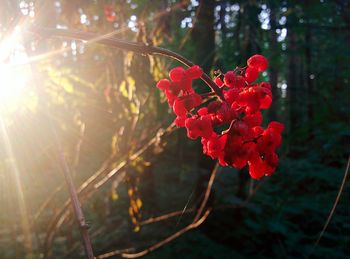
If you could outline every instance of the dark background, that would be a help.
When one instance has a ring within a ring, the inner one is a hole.
[[[200,66],[211,76],[217,70],[225,71],[244,66],[250,56],[259,52],[269,59],[269,69],[259,79],[271,82],[274,97],[273,104],[264,114],[264,126],[271,120],[282,121],[286,126],[283,143],[279,150],[280,164],[275,174],[259,181],[251,180],[246,169],[220,168],[208,204],[214,210],[199,228],[188,232],[158,250],[146,254],[146,258],[350,258],[350,236],[349,183],[345,184],[341,198],[329,225],[318,244],[314,245],[328,217],[341,184],[350,150],[350,4],[349,0],[293,1],[213,1],[172,1],[168,0],[146,1],[129,0],[111,1],[76,0],[32,1],[0,0],[1,39],[5,39],[17,25],[25,28],[33,24],[41,27],[74,29],[102,34],[110,33],[120,39],[149,43],[178,52]],[[132,156],[156,135],[160,128],[166,128],[174,118],[163,96],[155,86],[156,81],[167,76],[169,70],[180,64],[164,57],[142,56],[94,43],[85,46],[82,41],[29,33],[23,30],[23,45],[28,56],[52,53],[31,63],[34,104],[25,103],[9,114],[3,115],[13,152],[10,156],[2,140],[0,147],[0,258],[39,258],[45,251],[53,258],[84,258],[78,228],[70,212],[70,206],[62,207],[68,196],[57,158],[59,144],[69,163],[77,188],[97,172],[94,185],[122,162],[128,163],[102,186],[89,185],[80,196],[90,227],[95,255],[121,249],[134,248],[139,251],[158,242],[189,224],[193,219],[193,213],[185,213],[154,224],[141,224],[147,218],[197,207],[215,162],[203,156],[200,142],[187,139],[185,129],[177,129],[161,136],[142,155]],[[194,86],[201,93],[209,90],[198,79]],[[59,134],[56,140],[50,123]],[[51,51],[62,49],[57,55]],[[19,170],[15,174],[13,164]],[[46,238],[54,233],[52,240]]]

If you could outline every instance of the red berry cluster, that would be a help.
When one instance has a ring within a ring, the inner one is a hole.
[[[116,15],[114,6],[112,4],[108,4],[104,6],[104,12],[106,19],[108,22],[112,22],[116,21]]]
[[[223,97],[202,105],[202,96],[196,93],[192,87],[192,80],[202,77],[203,72],[199,66],[192,66],[186,70],[181,67],[177,67],[171,70],[169,74],[170,80],[162,79],[157,83],[157,87],[164,92],[167,97],[169,105],[178,117],[174,120],[178,127],[186,127],[188,138],[195,139],[201,136],[201,142],[203,146],[203,153],[219,161],[222,166],[232,166],[240,169],[248,164],[251,178],[258,179],[265,175],[273,175],[278,163],[278,157],[275,151],[282,141],[281,134],[285,126],[278,122],[270,122],[266,129],[261,127],[263,118],[260,110],[269,108],[272,101],[271,89],[269,82],[254,83],[261,72],[267,69],[268,63],[267,59],[260,55],[254,55],[248,59],[246,68],[238,68],[234,71],[229,71],[216,77],[214,81],[223,93]],[[227,128],[219,133],[218,131],[223,128]]]

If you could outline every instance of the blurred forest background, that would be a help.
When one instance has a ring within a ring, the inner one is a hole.
[[[200,227],[185,233],[175,240],[148,254],[145,258],[317,258],[350,258],[350,191],[347,183],[333,218],[318,245],[314,246],[330,212],[342,180],[350,147],[350,0],[265,1],[197,0],[161,0],[153,1],[131,0],[58,0],[54,1],[32,0],[0,0],[0,33],[2,41],[17,27],[35,25],[46,28],[71,29],[106,34],[121,39],[161,46],[179,53],[201,66],[208,75],[219,69],[224,72],[243,65],[252,54],[261,53],[270,60],[269,70],[259,79],[271,82],[274,97],[273,105],[264,115],[264,121],[277,120],[286,124],[283,146],[279,150],[281,161],[276,173],[259,181],[251,180],[246,170],[220,167],[208,204],[212,209],[208,218]],[[155,86],[157,80],[167,76],[168,70],[180,64],[164,57],[144,56],[93,43],[30,33],[24,29],[21,46],[13,46],[18,54],[30,58],[30,76],[22,99],[2,111],[2,135],[0,147],[0,258],[39,258],[43,255],[53,258],[84,258],[78,226],[72,214],[68,193],[57,157],[61,150],[68,160],[90,229],[95,256],[116,250],[140,251],[166,238],[192,222],[195,209],[201,199],[216,161],[202,155],[200,142],[187,139],[185,130],[169,127],[175,117],[169,109],[165,98]],[[153,223],[146,220],[176,211],[175,216]],[[196,82],[198,91],[209,91],[202,82]]]

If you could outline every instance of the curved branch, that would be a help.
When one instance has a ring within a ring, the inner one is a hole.
[[[198,220],[202,213],[204,209],[207,204],[212,188],[219,166],[219,163],[217,162],[214,167],[214,168],[211,173],[206,190],[204,194],[204,197],[196,214],[194,218],[193,222],[195,222]]]
[[[52,37],[62,37],[87,41],[86,43],[88,44],[96,42],[101,44],[120,49],[137,53],[144,55],[156,55],[165,56],[171,58],[180,62],[188,67],[195,65],[192,62],[181,55],[172,51],[159,47],[148,45],[141,43],[131,42],[123,40],[118,39],[114,37],[110,34],[100,35],[95,33],[79,31],[48,28],[32,27],[28,30],[31,32],[37,34],[41,36]],[[221,90],[212,80],[205,72],[201,78],[216,94],[220,99],[224,100],[224,98]]]
[[[334,214],[336,208],[338,204],[344,188],[348,175],[350,164],[350,155],[349,155],[346,168],[344,174],[340,187],[333,205],[328,217],[312,249],[308,257],[309,258],[313,253],[315,249],[318,245],[328,226]]]
[[[213,208],[209,208],[203,213],[204,209],[207,205],[208,200],[211,192],[216,175],[219,167],[219,163],[216,163],[213,169],[203,198],[191,224],[190,224],[178,231],[168,237],[144,250],[134,253],[123,253],[119,250],[113,251],[99,256],[96,258],[107,258],[116,255],[120,255],[125,258],[137,258],[145,255],[151,252],[172,241],[188,231],[192,229],[196,228],[204,222]],[[164,220],[168,218],[183,214],[185,212],[183,211],[179,212],[175,212],[158,217],[149,219],[145,224],[151,223]],[[193,211],[192,209],[189,209],[188,212]],[[201,216],[202,213],[204,214]]]
[[[99,259],[106,258],[117,255],[121,255],[121,257],[126,258],[137,258],[145,255],[165,245],[174,240],[188,231],[198,227],[206,220],[210,213],[211,209],[207,209],[201,218],[178,231],[168,237],[144,250],[134,253],[128,253],[122,252],[119,250],[110,252],[96,257]]]

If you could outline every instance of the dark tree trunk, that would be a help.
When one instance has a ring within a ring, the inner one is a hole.
[[[215,36],[214,25],[215,19],[214,14],[215,4],[216,0],[200,0],[198,8],[200,8],[198,12],[197,21],[191,35],[193,44],[194,44],[196,50],[194,58],[194,62],[201,66],[205,72],[209,73],[212,68],[214,60],[215,48]],[[200,155],[198,163],[198,178],[194,195],[196,201],[200,201],[203,197],[202,195],[205,191],[207,182],[210,176],[210,173],[213,167],[214,167],[215,161],[208,157],[203,155]]]
[[[289,121],[290,125],[288,134],[290,135],[290,143],[294,143],[290,146],[290,150],[293,154],[296,141],[295,134],[298,129],[298,125],[300,112],[300,106],[299,108],[300,103],[298,99],[298,92],[300,88],[298,84],[298,61],[299,59],[297,51],[297,35],[293,28],[292,24],[295,24],[296,20],[294,14],[291,14],[288,21],[288,28],[287,41],[288,53],[287,60],[288,64],[287,83],[287,96],[289,104],[289,117],[290,115]]]
[[[199,64],[205,72],[209,72],[212,66],[214,60],[215,48],[215,37],[214,24],[215,20],[214,16],[215,2],[217,1],[211,0],[203,0],[199,2],[200,8],[195,26],[192,33],[192,39],[196,50],[194,58],[195,63]]]
[[[314,96],[314,85],[312,75],[312,48],[311,50],[312,42],[312,35],[311,28],[307,26],[305,36],[305,45],[306,43],[305,51],[306,73],[305,78],[306,76],[307,92],[308,99],[307,102],[307,121],[309,126],[308,127],[308,136],[309,140],[313,139],[314,134],[313,132],[314,110],[313,101],[315,97]]]
[[[270,61],[269,72],[269,80],[271,85],[271,89],[274,100],[269,108],[268,113],[269,120],[278,120],[277,113],[277,104],[278,96],[277,92],[278,76],[278,71],[277,64],[279,53],[279,49],[277,41],[278,36],[276,32],[277,23],[277,19],[276,14],[278,10],[276,4],[272,0],[270,8],[270,25],[271,27],[268,36],[269,46],[271,55],[269,57]]]

